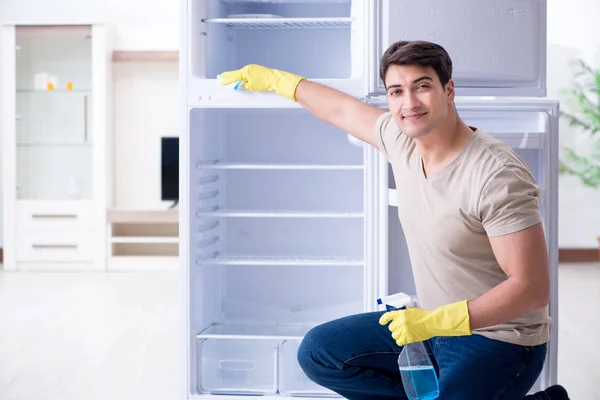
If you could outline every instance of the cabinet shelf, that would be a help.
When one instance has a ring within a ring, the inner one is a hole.
[[[18,94],[23,94],[50,95],[76,94],[91,94],[91,89],[75,89],[71,90],[63,89],[43,90],[29,89],[19,89],[15,92]]]
[[[45,143],[41,142],[21,142],[17,143],[17,147],[42,147],[53,148],[76,147],[88,148],[93,144],[90,142],[74,142],[70,143],[66,142],[59,142],[53,143],[49,142]]]
[[[271,265],[282,266],[307,265],[332,266],[362,266],[365,262],[361,259],[335,258],[304,258],[282,257],[233,257],[231,256],[225,257],[218,256],[213,258],[200,258],[196,260],[196,264],[201,265],[205,264],[218,265],[244,265],[251,266],[262,265],[267,266]]]
[[[308,28],[312,29],[321,28],[349,28],[352,22],[352,18],[344,17],[336,18],[222,18],[204,19],[202,22],[220,24],[224,24],[231,28],[256,29],[276,29],[299,28]]]

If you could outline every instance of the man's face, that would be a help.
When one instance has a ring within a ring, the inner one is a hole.
[[[454,83],[451,81],[443,88],[435,71],[432,67],[424,67],[413,65],[391,65],[386,74],[386,84],[389,108],[397,125],[403,133],[410,137],[415,138],[423,137],[441,125],[446,118],[454,99]]]

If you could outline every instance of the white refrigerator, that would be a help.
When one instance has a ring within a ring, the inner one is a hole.
[[[395,182],[387,162],[377,150],[353,140],[346,133],[317,119],[297,104],[273,93],[258,93],[219,86],[217,74],[253,63],[290,71],[338,89],[379,107],[386,108],[385,92],[378,76],[379,58],[388,45],[400,39],[424,39],[440,43],[449,51],[454,63],[458,110],[466,122],[508,142],[529,165],[542,190],[541,205],[550,254],[552,289],[550,311],[553,321],[547,362],[534,390],[556,383],[557,337],[557,166],[558,102],[540,99],[546,94],[546,0],[182,0],[181,67],[180,230],[182,325],[182,399],[242,399],[246,395],[260,395],[263,399],[318,398],[336,395],[306,379],[296,361],[296,352],[304,333],[314,325],[349,314],[377,310],[377,297],[400,291],[415,295],[410,261],[394,201]]]

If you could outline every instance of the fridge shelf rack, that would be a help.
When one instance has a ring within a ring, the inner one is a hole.
[[[244,3],[272,4],[288,4],[292,3],[309,4],[347,4],[351,3],[351,0],[221,0],[225,3],[233,4]]]
[[[225,257],[217,255],[213,257],[204,257],[196,259],[196,265],[230,265],[259,266],[285,266],[308,265],[331,266],[363,266],[365,261],[361,259],[341,258],[305,258],[283,257],[243,257],[229,256]]]
[[[221,18],[203,19],[201,22],[219,24],[224,24],[228,27],[232,28],[255,29],[277,29],[300,28],[308,28],[312,29],[325,28],[349,28],[354,18],[346,17],[336,17],[334,18]]]
[[[339,164],[335,165],[319,164],[285,164],[267,163],[263,164],[221,163],[215,161],[213,162],[196,163],[196,168],[201,169],[243,169],[252,170],[250,169],[259,170],[360,170],[364,169],[364,165],[343,165]]]
[[[364,218],[365,214],[361,212],[314,212],[302,211],[282,210],[278,211],[270,210],[234,210],[228,209],[220,210],[216,209],[213,211],[199,211],[194,214],[198,217],[212,217],[235,218]]]
[[[295,324],[253,323],[213,323],[206,328],[200,331],[196,336],[197,339],[206,339],[210,338],[227,339],[274,339],[279,340],[298,339],[302,339],[311,326]]]

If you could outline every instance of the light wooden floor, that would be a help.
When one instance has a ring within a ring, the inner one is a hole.
[[[176,400],[180,393],[180,364],[178,274],[174,272],[104,274],[0,273],[0,399],[5,400],[121,400]],[[569,390],[572,400],[600,400],[600,348],[598,336],[600,329],[600,263],[562,265],[560,269],[560,294],[559,381]]]

